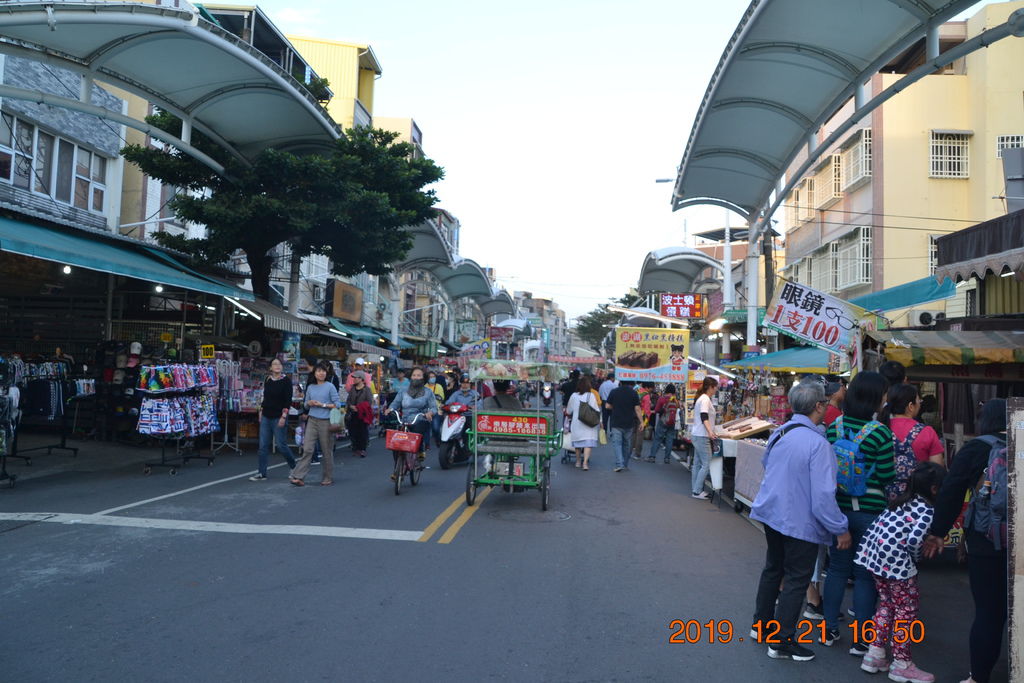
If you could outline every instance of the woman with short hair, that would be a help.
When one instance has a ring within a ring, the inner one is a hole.
[[[306,424],[303,441],[303,454],[290,477],[290,483],[296,486],[304,486],[304,479],[312,462],[316,443],[320,445],[323,457],[321,486],[329,486],[333,484],[333,446],[334,436],[330,429],[330,411],[340,405],[340,399],[337,387],[328,379],[332,368],[329,362],[322,360],[315,366],[310,383],[307,387],[304,403],[309,409],[309,415]]]

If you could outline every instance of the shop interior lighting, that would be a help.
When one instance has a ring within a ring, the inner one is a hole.
[[[65,265],[62,270],[65,275],[67,275],[71,274],[72,270],[72,269],[70,265]]]
[[[203,307],[206,308],[204,309],[211,311],[216,311],[216,307],[207,305]]]
[[[236,307],[249,316],[253,317],[257,320],[263,320],[258,314],[251,310],[246,307],[237,300],[231,297],[225,297],[225,299],[231,303]]]
[[[154,290],[158,293],[162,293],[164,290],[163,286],[159,284],[157,284],[154,288]]]
[[[344,337],[348,337],[348,334],[334,329],[328,329],[327,331],[336,335]]]
[[[1006,278],[1004,277],[1010,277],[1014,275],[1015,275],[1015,271],[1010,270],[1004,273],[1000,273],[1000,277]],[[67,270],[64,272],[68,272]]]
[[[728,322],[726,318],[721,317],[711,321],[708,325],[708,329],[716,332],[722,329],[723,326]]]
[[[446,354],[448,350],[440,348],[438,350],[439,355],[440,354]]]
[[[380,362],[383,363],[384,363],[386,359],[385,358],[384,356],[380,356]]]
[[[737,375],[724,369],[688,355],[688,360],[715,371],[718,373],[733,379],[737,377]]]

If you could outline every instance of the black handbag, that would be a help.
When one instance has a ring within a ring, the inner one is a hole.
[[[594,427],[601,423],[601,416],[600,412],[591,406],[589,402],[585,402],[583,398],[580,397],[577,410],[577,416],[580,422],[589,427]]]

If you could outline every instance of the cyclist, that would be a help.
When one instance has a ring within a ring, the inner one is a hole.
[[[426,386],[424,370],[420,367],[415,365],[410,372],[410,384],[408,388],[398,392],[388,408],[386,415],[398,409],[404,417],[410,418],[417,414],[422,414],[425,419],[418,419],[408,429],[423,436],[422,449],[418,456],[422,460],[425,456],[424,451],[429,447],[429,437],[431,429],[431,420],[438,410],[436,396],[432,389]]]

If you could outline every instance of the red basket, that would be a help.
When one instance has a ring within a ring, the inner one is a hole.
[[[415,432],[402,431],[390,429],[386,430],[385,445],[388,450],[415,453],[419,452],[422,441],[422,435]]]

